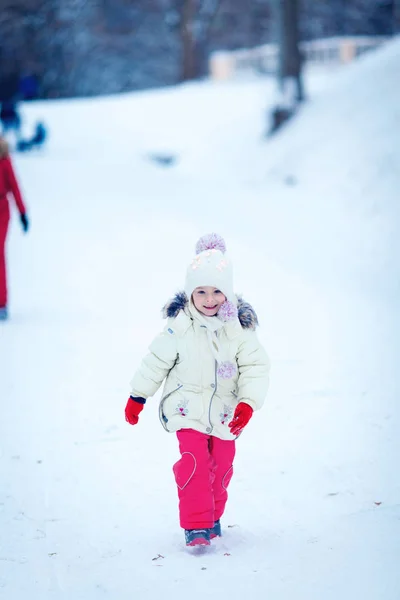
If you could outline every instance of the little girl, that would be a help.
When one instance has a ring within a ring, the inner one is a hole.
[[[267,392],[269,377],[269,360],[256,335],[257,317],[252,307],[234,294],[231,262],[225,254],[225,243],[217,234],[201,237],[196,246],[196,253],[187,270],[184,292],[178,293],[164,308],[164,316],[168,320],[163,332],[155,338],[131,382],[132,392],[125,409],[125,416],[128,423],[136,425],[147,398],[155,394],[165,379],[165,385],[159,408],[160,421],[167,432],[176,432],[181,456],[173,468],[178,490],[180,523],[185,532],[186,546],[209,545],[211,539],[221,535],[220,519],[224,512],[227,499],[227,489],[232,476],[235,451],[235,441],[251,418],[254,410],[261,408]]]

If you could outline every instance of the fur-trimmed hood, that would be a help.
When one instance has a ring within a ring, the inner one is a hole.
[[[240,296],[236,296],[239,321],[243,329],[248,329],[255,330],[258,325],[258,319],[255,311],[251,305],[243,300]],[[178,316],[179,312],[185,310],[186,307],[189,301],[185,292],[178,292],[175,297],[168,301],[162,309],[163,317],[166,318],[175,318]]]
[[[9,149],[7,141],[2,137],[0,135],[0,159],[5,158],[9,155]]]

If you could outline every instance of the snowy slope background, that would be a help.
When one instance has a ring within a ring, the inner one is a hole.
[[[8,247],[10,279],[10,321],[0,326],[0,591],[6,600],[83,600],[173,597],[199,599],[216,593],[235,600],[244,597],[307,600],[400,598],[400,485],[398,474],[400,411],[399,338],[400,41],[396,41],[336,73],[308,77],[309,101],[278,138],[265,142],[265,111],[273,96],[273,83],[262,80],[221,84],[202,83],[105,99],[38,103],[23,108],[27,128],[43,117],[51,130],[49,144],[41,153],[14,157],[33,223],[29,236],[23,237],[14,217]],[[171,467],[178,458],[176,438],[165,433],[158,421],[157,407],[160,394],[148,402],[136,428],[126,425],[123,412],[132,375],[153,336],[163,327],[159,309],[182,286],[185,269],[198,237],[211,230],[223,234],[235,264],[236,289],[256,308],[261,325],[259,334],[272,360],[271,386],[267,402],[240,439],[222,537],[206,553],[189,553],[178,525],[176,492]],[[176,155],[174,167],[163,168],[150,159],[153,154]]]

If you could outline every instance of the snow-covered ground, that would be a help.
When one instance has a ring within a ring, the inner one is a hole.
[[[263,138],[274,85],[268,81],[193,84],[170,89],[94,100],[39,103],[23,108],[26,126],[43,117],[52,132],[47,148],[40,153],[14,157],[33,223],[29,235],[23,238],[15,218],[8,243],[11,321],[0,325],[0,596],[6,600],[111,600],[167,598],[200,600],[207,596],[280,600],[399,600],[400,594],[399,368],[400,346],[399,287],[400,225],[400,45],[397,41],[334,74],[308,78],[309,101],[295,120],[273,140]],[[223,234],[235,264],[236,290],[255,306],[261,323],[259,334],[272,359],[271,389],[264,409],[257,413],[240,439],[222,538],[202,554],[187,551],[178,524],[176,491],[171,468],[178,456],[176,439],[162,430],[157,415],[158,396],[148,402],[137,427],[127,426],[123,413],[132,375],[153,336],[163,327],[159,308],[182,286],[185,269],[198,237],[211,230]],[[168,153],[177,157],[173,167],[159,166],[151,156]]]

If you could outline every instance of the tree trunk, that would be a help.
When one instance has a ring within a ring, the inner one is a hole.
[[[393,35],[400,33],[400,0],[393,0],[393,24],[392,31]]]
[[[183,59],[182,62],[182,80],[188,80],[195,79],[207,73],[208,64],[207,59],[207,50],[210,33],[221,6],[223,0],[215,0],[214,5],[207,5],[207,2],[196,0],[183,0],[183,5],[181,11],[181,32]],[[203,10],[208,7],[207,11]]]
[[[182,12],[181,32],[182,40],[183,63],[182,66],[182,79],[183,81],[195,79],[197,75],[196,41],[194,34],[194,19],[196,12],[196,0],[184,0],[184,4]]]
[[[299,18],[299,0],[275,0],[276,18],[278,26],[279,63],[278,68],[278,90],[279,90],[277,103],[272,112],[272,121],[269,133],[273,133],[295,113],[298,104],[304,100],[304,91],[302,77],[302,59],[299,47],[299,32],[298,28]]]
[[[296,103],[304,100],[304,94],[301,74],[302,60],[299,45],[299,38],[298,23],[299,19],[298,0],[279,0],[280,7],[279,14],[280,48],[279,77],[279,82],[281,90],[285,94],[287,85],[292,87],[294,80],[296,93],[294,100]],[[292,83],[287,82],[292,79]]]

